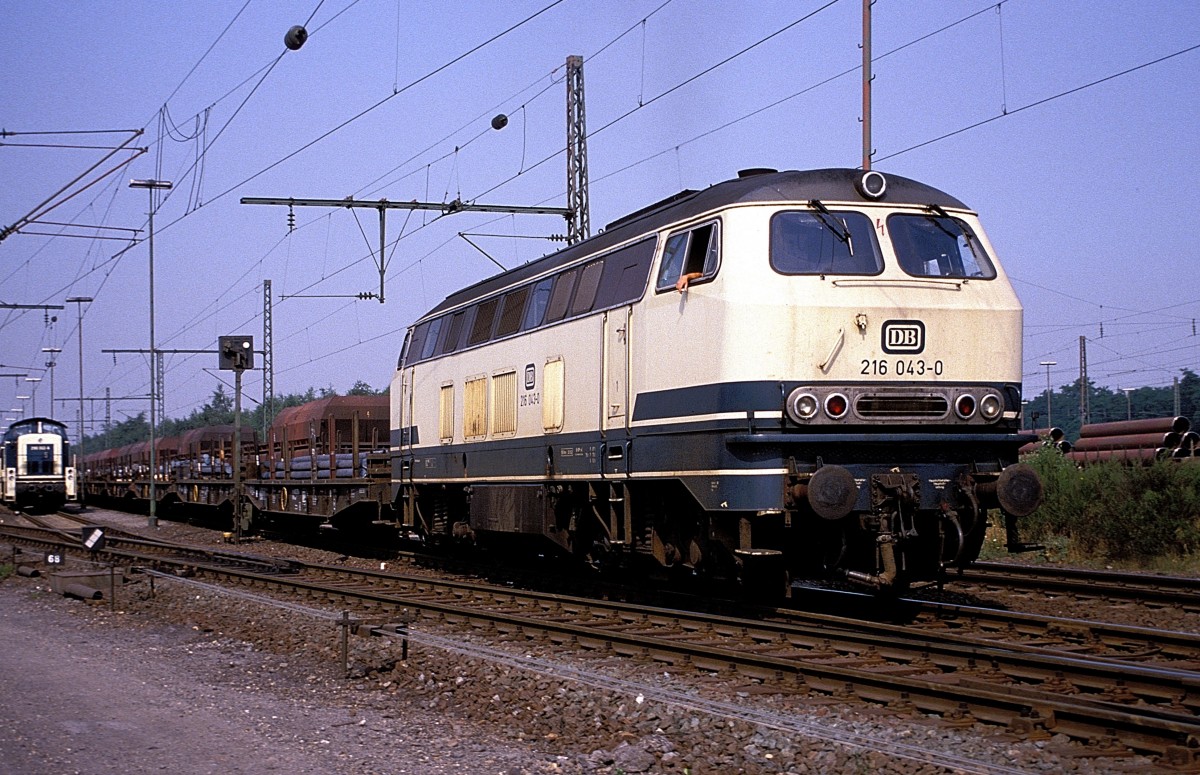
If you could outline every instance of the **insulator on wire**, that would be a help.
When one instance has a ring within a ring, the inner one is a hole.
[[[285,36],[284,40],[286,48],[293,51],[300,49],[306,41],[308,36],[307,30],[302,25],[295,25],[289,29]]]
[[[294,231],[295,227],[295,217],[294,210],[293,206],[289,204],[289,209],[287,218],[288,222],[288,229],[289,233]]]

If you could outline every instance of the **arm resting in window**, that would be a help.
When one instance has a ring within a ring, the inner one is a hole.
[[[676,290],[681,293],[687,290],[691,280],[699,279],[703,276],[703,272],[690,272],[681,275],[675,286]]]

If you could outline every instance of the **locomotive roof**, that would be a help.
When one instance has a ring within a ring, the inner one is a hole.
[[[66,437],[66,425],[59,421],[46,417],[31,417],[14,421],[5,432],[3,438],[7,441],[12,440],[23,434],[34,432],[40,422],[43,430],[39,432]]]
[[[906,178],[885,173],[887,184],[886,194],[877,199],[870,199],[861,193],[855,183],[864,175],[861,169],[834,168],[800,171],[746,170],[736,179],[720,182],[700,191],[686,190],[611,222],[596,236],[515,268],[492,276],[452,294],[420,319],[424,319],[485,296],[545,272],[671,224],[720,208],[744,203],[818,200],[832,202],[851,202],[917,205],[935,205],[957,209],[969,209],[961,201],[934,187]]]

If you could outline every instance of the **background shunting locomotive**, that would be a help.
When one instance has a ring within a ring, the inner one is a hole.
[[[34,417],[12,423],[3,436],[3,475],[0,479],[0,502],[12,509],[42,512],[52,512],[62,507],[64,503],[78,501],[76,469],[69,464],[71,452],[65,424],[48,418]]]

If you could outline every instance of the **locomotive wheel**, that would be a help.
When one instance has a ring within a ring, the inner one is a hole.
[[[978,557],[986,536],[988,521],[988,514],[987,510],[981,510],[970,526],[965,530],[964,543],[961,559],[957,566],[961,569],[975,561]]]

